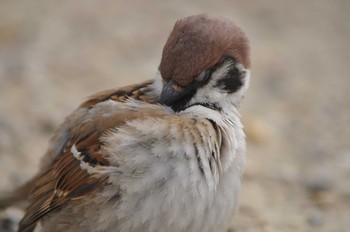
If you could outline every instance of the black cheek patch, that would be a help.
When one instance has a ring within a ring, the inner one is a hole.
[[[205,70],[200,76],[198,80],[195,79],[194,81],[182,89],[183,93],[179,93],[178,98],[177,98],[173,96],[166,96],[171,91],[165,91],[164,95],[165,99],[166,97],[170,100],[172,100],[173,101],[164,102],[162,103],[169,106],[176,112],[178,112],[183,110],[187,107],[185,107],[188,103],[193,97],[196,93],[198,88],[199,88],[209,83],[212,72],[211,70]],[[163,95],[161,95],[162,99]]]
[[[230,69],[224,77],[218,80],[217,81],[214,87],[220,88],[221,89],[229,93],[233,93],[240,89],[242,86],[243,85],[244,71],[240,71],[237,67],[234,67]]]

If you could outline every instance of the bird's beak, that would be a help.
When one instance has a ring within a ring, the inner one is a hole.
[[[175,102],[182,97],[187,93],[186,89],[176,84],[171,80],[165,84],[161,93],[160,98],[160,103],[168,106],[172,105]]]

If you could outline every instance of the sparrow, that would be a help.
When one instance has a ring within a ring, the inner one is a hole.
[[[245,164],[245,136],[238,109],[249,85],[250,69],[249,40],[243,30],[228,19],[212,17],[206,14],[201,14],[183,18],[177,21],[164,46],[158,72],[155,79],[131,86],[103,91],[90,97],[68,116],[52,137],[49,148],[42,160],[39,172],[26,186],[23,196],[27,197],[29,205],[19,227],[19,232],[32,232],[39,222],[43,231],[55,231],[154,232],[158,231],[177,232],[224,232],[229,228],[234,214],[237,210],[241,186],[241,177]]]

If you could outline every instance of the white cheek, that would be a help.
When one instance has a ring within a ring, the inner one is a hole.
[[[230,96],[231,101],[234,105],[238,106],[242,100],[249,86],[250,82],[250,70],[245,70],[246,72],[244,79],[244,83],[242,87],[235,93]]]
[[[162,77],[159,71],[157,71],[156,76],[152,85],[153,92],[154,92],[156,96],[160,96],[161,92],[162,92],[163,86]]]
[[[191,104],[198,102],[207,102],[211,103],[218,102],[224,97],[228,94],[217,91],[217,89],[213,87],[213,81],[211,81],[208,85],[203,88],[199,89],[196,94],[193,98],[190,103]]]
[[[218,91],[218,89],[214,87],[216,83],[219,78],[225,76],[229,69],[232,64],[230,63],[232,62],[229,62],[217,70],[212,74],[211,81],[204,87],[198,90],[196,94],[189,104],[192,104],[198,102],[203,102],[203,101],[212,103],[216,103],[219,102],[226,97],[227,97],[228,94],[220,91]]]
[[[250,70],[245,70],[246,72],[243,85],[237,92],[230,94],[224,91],[220,91],[217,87],[213,87],[216,85],[216,81],[221,77],[226,75],[227,72],[230,67],[230,63],[224,66],[215,72],[213,74],[211,81],[205,86],[197,91],[197,92],[190,102],[189,105],[200,102],[207,103],[214,103],[220,106],[225,111],[226,108],[231,108],[233,104],[238,107],[249,86],[250,78]]]

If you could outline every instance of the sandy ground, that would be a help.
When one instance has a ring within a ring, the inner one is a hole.
[[[128,1],[64,0],[55,2],[42,0],[0,0],[0,192],[18,186],[35,173],[40,158],[46,149],[52,130],[87,96],[100,90],[153,78],[159,63],[162,47],[176,19],[196,13],[206,12],[233,19],[247,32],[251,40],[253,66],[251,88],[241,110],[248,137],[247,169],[243,179],[243,188],[240,211],[233,220],[231,232],[272,232],[279,231],[350,232],[350,75],[349,61],[350,57],[350,1],[343,0],[297,1],[263,0],[237,1]],[[17,219],[21,214],[18,208],[11,208],[0,215]],[[11,221],[1,221],[2,231],[10,231]]]

